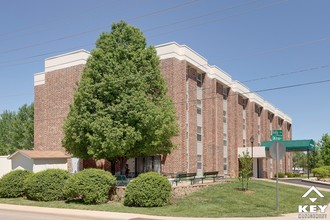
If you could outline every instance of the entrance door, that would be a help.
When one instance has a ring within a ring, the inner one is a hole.
[[[263,173],[263,159],[258,158],[257,161],[257,168],[258,176],[256,177],[260,178],[264,178]]]

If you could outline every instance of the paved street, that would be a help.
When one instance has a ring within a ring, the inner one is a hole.
[[[281,179],[278,181],[282,182],[294,184],[306,186],[314,186],[319,189],[329,189],[330,191],[330,185],[326,185],[313,182],[307,182],[303,181],[300,179]]]
[[[48,214],[44,213],[28,212],[17,211],[7,210],[0,210],[0,219],[5,220],[52,220],[76,220],[78,219],[95,220],[100,218],[95,218],[89,217],[85,218],[81,216],[75,216],[77,217],[71,216],[65,216],[52,213]]]
[[[175,217],[155,216],[151,216],[139,214],[127,213],[104,212],[98,211],[76,210],[67,209],[49,208],[40,207],[24,206],[4,204],[0,204],[0,219],[9,220],[79,220],[77,219],[86,220],[103,219],[112,220],[200,220],[201,218]],[[272,220],[288,220],[297,219],[297,213],[293,213],[275,217],[264,217],[259,219]],[[203,220],[250,220],[253,218],[203,218]],[[329,215],[330,210],[327,210],[327,214]]]

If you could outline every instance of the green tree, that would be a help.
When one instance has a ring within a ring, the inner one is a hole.
[[[327,133],[323,135],[321,139],[318,143],[319,148],[320,146],[320,151],[321,157],[323,161],[324,165],[329,166],[330,164],[330,137]]]
[[[19,109],[13,120],[13,135],[15,147],[17,149],[33,149],[34,143],[34,105],[33,103],[29,105],[26,105],[26,104],[19,108]]]
[[[306,168],[308,164],[307,163],[307,156],[305,152],[301,152],[297,151],[299,152],[294,152],[293,159],[293,167],[295,168],[300,167],[298,168],[303,168],[305,171],[305,167]]]
[[[0,155],[7,155],[21,149],[32,149],[34,145],[34,109],[33,104],[27,106],[26,104],[19,108],[18,112],[4,111],[0,116]]]
[[[74,102],[70,107],[70,111],[65,121],[63,144],[67,151],[75,156],[83,158],[103,158],[111,160],[118,158],[126,158],[140,156],[148,156],[169,153],[174,146],[170,138],[178,133],[175,110],[172,101],[167,95],[167,86],[160,72],[159,59],[153,46],[146,47],[146,39],[140,30],[121,21],[112,25],[112,31],[108,33],[102,33],[96,43],[96,48],[91,52],[91,56],[88,60],[74,97]]]
[[[248,152],[246,153],[243,152],[243,156],[239,157],[240,167],[240,171],[239,180],[241,181],[242,185],[242,190],[248,190],[249,182],[252,172],[253,161],[252,157],[250,157]]]
[[[14,146],[14,142],[13,121],[15,116],[15,112],[10,112],[12,111],[5,110],[0,116],[0,154],[3,155],[7,155],[13,152],[15,148]]]
[[[321,153],[320,146],[318,146],[318,143],[315,147],[315,150],[310,152],[309,162],[310,164],[310,168],[312,169],[320,167],[324,165],[323,161],[321,157]]]

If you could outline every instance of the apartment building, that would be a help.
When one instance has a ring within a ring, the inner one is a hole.
[[[282,129],[284,140],[292,140],[292,119],[284,113],[258,95],[252,92],[244,85],[219,68],[209,64],[205,58],[186,46],[173,42],[155,46],[161,61],[161,71],[169,88],[168,95],[173,98],[179,126],[179,135],[173,138],[177,146],[172,153],[168,155],[134,158],[128,161],[130,169],[134,174],[150,170],[158,171],[163,173],[172,174],[179,172],[195,172],[199,175],[206,171],[219,171],[220,175],[237,177],[239,168],[238,153],[247,150],[251,153],[251,147],[253,143],[254,161],[254,177],[273,177],[275,169],[275,164],[261,145],[262,141],[269,140],[272,130]],[[56,150],[65,151],[61,143],[63,136],[62,126],[65,118],[69,111],[69,105],[73,102],[74,89],[81,76],[82,72],[90,53],[84,50],[80,50],[45,59],[45,72],[35,74],[34,78],[35,98],[34,106],[35,110],[35,150]],[[292,156],[289,151],[280,162],[280,171],[290,171],[292,167]],[[76,161],[79,159],[73,158],[69,169],[78,169]],[[80,168],[85,165],[80,162]]]

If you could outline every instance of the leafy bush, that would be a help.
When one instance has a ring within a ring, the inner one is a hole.
[[[319,179],[321,179],[327,177],[329,174],[329,170],[328,172],[327,168],[323,167],[318,167],[320,168],[316,168],[312,169],[312,173]]]
[[[70,176],[68,172],[64,170],[60,169],[49,169],[33,174],[26,179],[24,183],[24,187],[25,193],[28,199],[32,200],[41,201],[49,201],[60,200],[64,199],[63,189],[66,181]]]
[[[278,172],[278,178],[284,178],[285,177],[285,173],[281,172]],[[276,172],[274,175],[274,178],[276,178]]]
[[[3,176],[0,180],[0,197],[5,198],[14,198],[24,196],[23,183],[28,176],[32,175],[32,172],[27,170],[15,170],[10,172]]]
[[[293,177],[293,173],[286,173],[286,174],[288,178],[292,178]]]
[[[171,185],[169,181],[164,177],[157,173],[153,172],[148,172],[150,173],[145,173],[140,175],[129,183],[126,189],[125,193],[124,206],[148,207],[158,207],[166,205],[169,202],[171,193]]]
[[[88,204],[98,204],[106,202],[108,198],[110,189],[116,185],[116,179],[108,172],[103,170],[97,169],[85,169],[85,170],[78,172],[67,181],[64,188],[64,194],[66,198],[71,200],[78,199],[82,200],[83,203]]]
[[[301,177],[301,174],[299,173],[293,173],[293,177]]]
[[[330,166],[322,166],[322,168],[326,169],[328,172],[328,177],[330,174]]]

